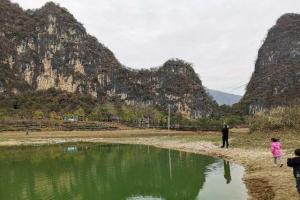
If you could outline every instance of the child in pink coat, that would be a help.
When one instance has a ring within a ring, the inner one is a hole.
[[[271,150],[274,160],[275,165],[279,165],[281,167],[284,165],[281,162],[282,153],[281,146],[281,142],[280,144],[279,139],[273,138],[271,140],[272,144],[271,142]]]

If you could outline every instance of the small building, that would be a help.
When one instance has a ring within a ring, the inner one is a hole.
[[[113,115],[113,117],[112,115],[110,119],[112,120],[110,121],[120,122],[121,121],[121,117],[119,116]]]
[[[64,121],[71,122],[77,122],[79,119],[80,118],[76,115],[68,115],[63,117]]]

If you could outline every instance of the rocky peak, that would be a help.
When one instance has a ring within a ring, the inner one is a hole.
[[[1,0],[0,3],[0,25],[1,23],[0,30],[0,37],[5,35],[11,38],[12,38],[16,35],[18,30],[23,24],[27,19],[27,15],[25,14],[23,10],[18,4],[14,4],[7,0]]]
[[[283,15],[276,21],[276,26],[284,26],[289,24],[300,23],[299,16],[299,14],[293,13],[287,13]]]
[[[46,25],[51,26],[48,29],[49,34],[55,34],[55,27],[53,26],[57,25],[56,29],[63,31],[61,30],[67,31],[66,28],[70,29],[68,30],[70,34],[76,34],[76,32],[78,32],[82,34],[85,33],[85,29],[82,24],[78,22],[72,14],[65,8],[61,7],[53,2],[47,2],[42,8],[32,11],[32,17],[36,18],[39,25]]]
[[[52,1],[48,1],[50,2],[46,2],[40,9],[42,11],[56,13],[62,11],[64,11],[69,12],[65,9],[67,8],[63,8],[58,4]]]
[[[242,99],[242,103],[245,103],[250,110],[259,110],[276,106],[283,106],[292,104],[298,101],[300,97],[300,18],[300,14],[285,14],[277,20],[277,22],[269,31],[263,44],[259,50],[254,72],[247,87],[246,93]]]
[[[49,22],[55,22],[55,18],[59,19],[62,21],[60,22],[73,23],[79,23],[71,13],[65,8],[60,6],[60,5],[53,2],[48,2],[42,7],[34,11],[37,16],[46,16],[47,19],[48,17]]]
[[[191,63],[186,62],[183,60],[175,58],[176,59],[171,59],[165,62],[161,68],[160,70],[167,72],[180,74],[185,75],[190,75],[191,73],[195,73]]]

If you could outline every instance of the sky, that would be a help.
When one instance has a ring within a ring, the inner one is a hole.
[[[100,42],[113,51],[118,60],[128,67],[140,69],[160,66],[170,58],[179,58],[191,63],[202,81],[203,85],[208,88],[241,95],[245,93],[245,87],[249,80],[253,71],[258,50],[266,36],[268,31],[280,16],[286,13],[300,13],[300,0],[53,0],[66,8],[74,15],[76,19],[84,25],[88,33],[98,38]],[[48,0],[11,0],[25,9],[32,9],[41,7]]]

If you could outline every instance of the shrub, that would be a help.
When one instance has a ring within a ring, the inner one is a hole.
[[[32,118],[37,120],[41,120],[44,119],[44,113],[42,111],[36,110],[38,111],[34,111],[32,114]]]
[[[49,118],[52,122],[53,121],[57,121],[62,119],[56,112],[52,111],[51,113],[50,111]]]
[[[3,109],[4,110],[0,110],[0,120],[4,120],[8,118],[9,116],[8,112],[7,111]]]
[[[235,126],[244,124],[245,122],[244,118],[240,116],[234,115],[231,115],[221,118],[221,121],[226,123],[227,124],[231,127],[235,127]]]
[[[221,129],[223,124],[223,120],[222,119],[206,118],[202,118],[197,121],[197,125],[199,126],[201,130],[219,130]]]
[[[279,107],[263,112],[258,112],[248,118],[248,122],[249,126],[251,132],[256,131],[270,130],[291,129],[295,129],[299,130],[300,128],[300,106],[292,106],[290,107]]]
[[[131,106],[123,105],[121,109],[121,116],[122,120],[123,120],[127,122],[132,122],[134,121],[136,117],[133,109]]]
[[[79,118],[84,119],[85,117],[85,112],[83,108],[81,107],[78,108],[78,109],[74,111],[74,115],[78,116]]]

